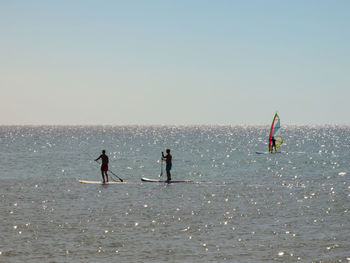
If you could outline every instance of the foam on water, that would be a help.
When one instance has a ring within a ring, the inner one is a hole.
[[[153,127],[131,126],[109,127],[0,127],[0,234],[0,262],[202,262],[347,262],[350,256],[349,184],[350,158],[350,127],[294,127],[280,128],[285,144],[281,149],[283,153],[258,155],[255,151],[267,151],[267,127],[193,126],[159,126]],[[158,178],[160,171],[160,152],[168,148],[173,149],[173,179],[189,179],[199,183],[170,185],[142,183],[140,177]],[[78,183],[77,179],[100,180],[99,166],[93,161],[105,148],[111,160],[110,169],[129,183],[114,185],[86,185]]]

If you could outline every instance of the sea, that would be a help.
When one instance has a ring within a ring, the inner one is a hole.
[[[158,126],[0,126],[0,263],[24,262],[28,263],[50,262],[203,262],[350,262],[350,126],[282,126],[279,132],[284,142],[277,153],[269,154],[267,141],[269,127],[261,126]],[[168,147],[173,155],[172,179],[193,181],[189,183],[170,184],[142,182],[141,177],[157,179],[166,177],[160,156]],[[120,181],[118,176],[124,183],[110,185],[82,184],[79,180],[102,181],[99,164],[93,160],[98,157],[104,148],[110,160],[110,180]]]

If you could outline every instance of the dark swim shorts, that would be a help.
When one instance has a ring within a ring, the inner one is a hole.
[[[172,167],[172,163],[167,163],[166,166],[166,171],[170,171]]]
[[[108,171],[108,165],[107,164],[103,164],[102,166],[101,164],[101,171],[106,172]]]

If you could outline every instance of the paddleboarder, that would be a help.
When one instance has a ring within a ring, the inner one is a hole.
[[[97,161],[100,159],[102,160],[101,169],[101,173],[103,181],[103,183],[109,182],[108,173],[107,175],[108,170],[108,166],[109,160],[108,156],[106,155],[106,151],[104,150],[102,150],[102,154],[96,159],[94,160]],[[106,179],[105,181],[105,177],[106,175]]]
[[[164,152],[162,152],[162,160],[166,161],[166,166],[167,180],[170,181],[171,181],[171,173],[170,173],[172,166],[172,155],[170,153],[170,149],[166,149],[166,151],[167,155],[165,156],[164,157]]]

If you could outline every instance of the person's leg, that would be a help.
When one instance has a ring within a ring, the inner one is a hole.
[[[167,180],[170,181],[171,179],[171,175],[170,170],[165,171],[167,172]]]
[[[105,180],[104,173],[101,169],[101,173],[103,181],[101,182],[105,183]]]

